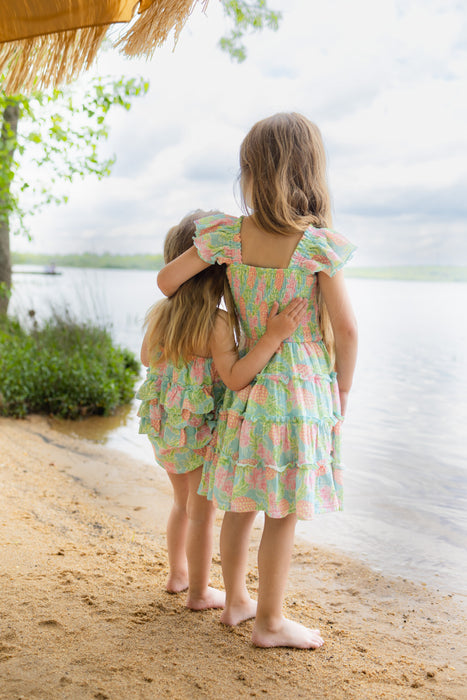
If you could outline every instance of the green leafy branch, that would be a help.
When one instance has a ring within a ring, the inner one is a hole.
[[[243,62],[246,58],[246,48],[242,40],[246,33],[260,31],[266,28],[275,31],[278,29],[281,18],[281,13],[268,9],[266,0],[257,0],[254,2],[247,2],[244,0],[222,0],[222,4],[226,15],[233,21],[234,27],[230,33],[220,39],[219,44],[222,50],[227,52],[232,58],[238,62]]]
[[[83,178],[91,173],[101,179],[109,174],[116,157],[100,158],[98,150],[98,143],[108,138],[109,128],[106,122],[106,115],[112,107],[117,106],[130,110],[132,98],[145,94],[149,88],[149,82],[143,79],[95,79],[84,93],[79,93],[69,88],[55,89],[48,92],[37,92],[30,95],[7,96],[0,91],[0,114],[4,114],[7,107],[17,108],[18,120],[18,134],[14,133],[9,123],[4,118],[0,146],[0,220],[14,222],[12,233],[28,233],[25,217],[36,212],[47,204],[67,202],[67,196],[57,191],[57,182],[72,182],[75,177]],[[35,166],[38,177],[35,181],[25,180],[21,173],[20,162],[25,151]],[[30,203],[25,210],[20,200],[27,191]]]

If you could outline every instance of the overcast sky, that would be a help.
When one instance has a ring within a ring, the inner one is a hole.
[[[117,111],[110,117],[111,135],[104,151],[118,156],[111,177],[101,181],[92,178],[72,184],[68,205],[49,208],[29,222],[34,241],[13,238],[12,250],[53,253],[84,251],[126,253],[161,253],[165,232],[192,208],[221,209],[234,215],[240,212],[235,186],[240,142],[255,121],[278,111],[299,111],[317,123],[322,132],[328,156],[328,177],[332,195],[334,227],[358,245],[355,265],[408,263],[467,264],[467,5],[464,0],[349,0],[268,0],[271,7],[283,12],[279,32],[265,31],[247,38],[248,60],[237,65],[216,44],[229,25],[217,0],[211,0],[204,15],[198,7],[183,30],[174,53],[172,39],[148,61],[123,59],[115,52],[102,53],[94,73],[105,75],[145,76],[150,82],[149,94],[134,101],[131,112]]]

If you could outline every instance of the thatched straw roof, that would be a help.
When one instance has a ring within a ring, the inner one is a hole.
[[[0,83],[0,88],[9,94],[54,86],[73,80],[83,70],[91,65],[104,38],[111,27],[118,23],[128,23],[135,18],[128,28],[124,28],[112,42],[123,53],[129,56],[150,56],[156,48],[165,42],[171,30],[175,30],[175,42],[194,6],[200,2],[204,11],[209,0],[4,0],[0,5],[0,73],[5,76]]]

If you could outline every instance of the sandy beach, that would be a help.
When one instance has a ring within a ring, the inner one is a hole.
[[[321,630],[326,645],[315,651],[255,648],[250,643],[251,621],[232,629],[219,624],[219,611],[191,612],[184,607],[184,594],[172,595],[164,591],[167,563],[164,529],[170,502],[170,488],[163,470],[102,446],[57,432],[48,418],[33,416],[25,420],[0,419],[1,516],[0,527],[0,699],[96,698],[118,700],[168,698],[180,700],[251,697],[328,699],[425,698],[460,700],[467,697],[464,600],[456,596],[399,578],[391,579],[342,554],[297,541],[286,603],[288,616]],[[257,587],[256,544],[252,542],[249,587],[253,595]],[[212,584],[223,586],[218,553],[213,564]],[[261,535],[260,518],[254,536]]]

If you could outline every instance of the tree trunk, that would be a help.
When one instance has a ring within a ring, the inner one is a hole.
[[[9,228],[8,219],[4,220],[0,220],[0,315],[6,314],[8,307],[11,284],[11,264],[9,238]]]
[[[10,200],[10,180],[9,176],[16,143],[17,129],[19,114],[19,106],[15,104],[8,104],[4,110],[0,140],[0,167],[3,171],[0,189],[0,314],[7,313],[11,284],[11,269],[10,238],[9,217],[11,209]]]

